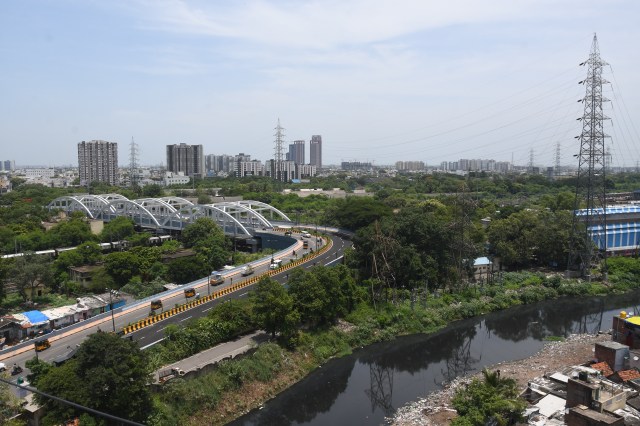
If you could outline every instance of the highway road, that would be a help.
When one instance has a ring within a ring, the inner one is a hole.
[[[107,331],[118,330],[149,315],[151,298],[145,302],[114,310],[113,318],[108,314],[82,322],[47,336],[51,342],[51,347],[37,354],[40,359],[50,362],[64,355],[77,346],[89,335],[100,330]],[[195,318],[205,316],[209,310],[218,304],[234,298],[246,297],[256,284],[252,284],[234,292],[202,304],[129,334],[125,337],[137,342],[143,349],[159,342],[164,338],[164,330],[168,324],[181,324]],[[316,265],[330,266],[340,261],[344,251],[352,243],[336,235],[328,234],[334,244],[330,249],[299,267],[310,268]],[[209,291],[213,292],[224,288],[247,278],[241,276],[241,267],[222,274],[225,279],[223,285],[209,286],[207,277],[190,284],[201,295],[207,295]],[[36,355],[33,343],[31,343],[23,347],[0,353],[0,360],[10,368],[15,363],[24,368],[25,362]],[[183,288],[156,296],[152,299],[162,299],[165,310],[177,304],[182,304],[186,301]],[[302,240],[294,235],[295,245],[275,255],[286,264],[289,259],[302,255]],[[256,275],[260,275],[268,271],[271,258],[267,257],[252,263]],[[284,285],[290,270],[275,275],[271,277]],[[316,242],[311,237],[310,247],[317,251]],[[29,372],[25,369],[23,376]],[[292,256],[294,250],[297,256]]]

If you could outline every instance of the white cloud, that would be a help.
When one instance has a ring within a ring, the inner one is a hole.
[[[322,49],[389,40],[432,29],[446,26],[530,17],[544,12],[547,1],[522,0],[518,1],[506,0],[481,1],[471,0],[428,1],[424,0],[399,0],[395,1],[373,0],[341,1],[337,0],[272,2],[257,0],[242,2],[187,2],[176,0],[168,0],[164,2],[141,0],[138,18],[146,29],[238,39],[260,44]]]

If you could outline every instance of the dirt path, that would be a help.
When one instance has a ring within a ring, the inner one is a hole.
[[[524,390],[531,379],[542,375],[546,372],[561,370],[564,366],[582,364],[589,361],[593,358],[594,346],[596,342],[612,340],[609,334],[591,335],[583,335],[572,335],[563,342],[549,342],[538,354],[523,360],[498,364],[492,367],[492,370],[499,369],[502,377],[514,378],[517,382],[520,389]],[[437,426],[449,424],[456,415],[451,405],[451,399],[457,388],[471,381],[472,376],[455,379],[441,391],[430,394],[424,398],[400,408],[390,421],[393,425],[412,426]]]

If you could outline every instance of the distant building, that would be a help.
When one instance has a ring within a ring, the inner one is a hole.
[[[87,142],[83,141],[78,144],[78,158],[80,185],[87,185],[93,182],[102,182],[114,185],[118,185],[118,148],[117,143],[98,140],[94,140]]]
[[[425,168],[425,163],[422,161],[398,161],[395,166],[397,171],[423,171]]]
[[[218,155],[210,154],[205,157],[205,169],[207,172],[222,173],[220,172],[228,173],[233,170],[234,156],[224,154]]]
[[[314,166],[318,169],[322,168],[322,139],[321,135],[313,135],[310,142],[310,164]]]
[[[369,171],[373,169],[373,164],[370,162],[348,161],[342,161],[341,164],[341,169],[347,171]]]
[[[166,145],[167,163],[167,170],[176,174],[181,172],[186,176],[195,177],[193,176],[202,177],[205,175],[205,165],[202,145],[190,145],[183,143],[170,145]]]
[[[263,165],[261,161],[257,160],[251,161],[238,161],[233,163],[233,172],[236,177],[257,176],[265,176],[265,170]]]
[[[289,144],[289,151],[286,155],[286,160],[292,161],[296,164],[305,164],[305,140],[297,140],[292,143],[294,144]]]
[[[24,175],[28,178],[53,178],[55,174],[55,170],[52,168],[37,168],[35,169],[25,169],[24,171]]]
[[[181,172],[178,173],[166,172],[164,177],[163,182],[165,186],[178,185],[187,184],[191,181],[190,177],[186,176]]]
[[[6,160],[4,161],[0,161],[0,171],[10,172],[15,170],[15,162],[11,160]]]

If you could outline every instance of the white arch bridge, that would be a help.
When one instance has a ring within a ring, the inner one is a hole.
[[[130,218],[139,227],[155,230],[156,233],[164,231],[180,231],[197,219],[203,217],[208,217],[214,220],[227,235],[240,238],[253,236],[256,228],[272,228],[271,220],[291,222],[289,218],[281,211],[265,203],[250,200],[209,204],[195,204],[183,198],[178,197],[146,198],[131,200],[119,194],[104,194],[98,195],[83,194],[77,195],[62,196],[49,203],[48,208],[61,210],[70,213],[76,211],[82,211],[88,218],[102,220],[106,222],[122,216]]]

